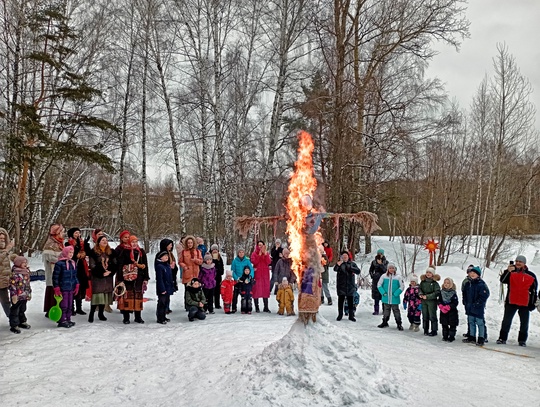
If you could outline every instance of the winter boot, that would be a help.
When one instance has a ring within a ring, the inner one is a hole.
[[[373,311],[372,315],[379,315],[379,304],[374,304],[374,313]]]
[[[409,330],[414,330],[415,326],[414,324],[410,324]]]
[[[476,342],[476,338],[472,336],[469,336],[461,341],[464,343],[474,343]]]
[[[423,321],[423,325],[424,333],[425,336],[428,336],[429,332],[429,320],[427,321]]]
[[[381,328],[385,328],[389,326],[388,321],[388,319],[384,318],[383,319],[383,320],[381,324],[376,327]]]
[[[111,304],[108,304],[104,305],[104,311],[110,313],[114,312],[113,311],[110,305]]]
[[[254,300],[255,305],[255,309],[256,313],[260,313],[259,303],[259,299],[258,298]]]
[[[478,346],[484,346],[485,340],[483,337],[478,337],[478,340],[476,344]]]
[[[341,321],[343,317],[343,314],[341,313],[339,313],[336,319],[337,321]]]
[[[91,308],[89,313],[88,320],[89,323],[93,323],[94,321],[94,315],[97,308],[97,305],[91,305]]]
[[[104,316],[103,312],[105,311],[105,305],[101,304],[99,305],[98,306],[98,319],[102,321],[106,321],[108,319]]]
[[[437,331],[435,330],[436,331],[432,331],[428,333],[428,336],[433,337],[437,336]]]
[[[263,298],[263,306],[264,304],[263,312],[270,313],[271,313],[271,312],[268,307],[268,298]]]
[[[499,344],[506,344],[506,340],[505,340],[498,338],[500,339],[497,339],[496,343]]]
[[[135,311],[134,313],[135,317],[134,321],[137,323],[142,324],[144,324],[145,321],[141,319],[141,311]]]
[[[443,331],[442,329],[443,335],[442,340],[446,342],[447,340],[448,342],[449,330],[445,327],[443,325]]]
[[[328,297],[327,301],[328,299],[327,303],[329,306],[333,305],[333,302],[331,297]]]
[[[456,329],[450,329],[448,335],[448,342],[453,342],[455,339],[456,333]]]
[[[32,326],[25,322],[18,324],[19,329],[20,328],[25,329],[30,329],[31,327]]]
[[[348,319],[353,322],[356,322],[356,319],[354,315],[355,315],[353,310],[352,309],[349,313]]]
[[[75,299],[76,305],[76,312],[74,313],[81,315],[86,315],[86,312],[83,311],[82,306],[82,298],[77,298]]]
[[[414,326],[413,331],[415,332],[419,332],[419,324],[414,324]]]
[[[130,324],[130,313],[126,311],[124,311],[122,312],[123,316],[123,323],[126,324]]]
[[[399,331],[403,331],[404,329],[401,323],[402,322],[398,323],[397,328]]]

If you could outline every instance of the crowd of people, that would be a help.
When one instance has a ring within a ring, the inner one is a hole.
[[[161,324],[170,323],[171,298],[179,289],[179,280],[184,286],[184,307],[189,321],[202,320],[220,308],[227,314],[237,313],[239,299],[241,314],[256,312],[271,313],[268,300],[273,293],[278,301],[278,315],[294,315],[294,286],[296,282],[289,251],[277,238],[269,252],[264,241],[259,241],[248,259],[244,249],[239,249],[227,272],[217,244],[212,244],[209,251],[201,237],[185,236],[176,246],[171,238],[161,240],[154,264],[157,300],[156,321]],[[46,318],[58,299],[62,313],[57,327],[70,328],[74,326],[73,315],[88,315],[88,322],[93,323],[96,311],[98,320],[106,322],[105,312],[111,312],[115,300],[125,324],[131,324],[131,313],[135,323],[142,324],[143,297],[150,279],[147,255],[136,236],[127,231],[120,232],[120,244],[112,249],[102,229],[96,229],[83,241],[79,227],[67,230],[67,240],[63,225],[53,224],[42,254],[45,271],[44,311]],[[385,258],[383,249],[379,249],[368,271],[372,280],[373,316],[382,313],[380,328],[388,328],[392,312],[398,330],[403,331],[400,303],[406,311],[410,331],[418,332],[422,323],[424,336],[437,336],[440,323],[443,341],[454,342],[459,321],[457,286],[451,278],[445,278],[441,287],[436,269],[432,265],[418,278],[413,272],[406,290],[396,265]],[[25,314],[27,302],[33,299],[27,258],[10,253],[13,247],[6,230],[0,227],[0,302],[10,322],[10,329],[14,334],[30,328]],[[535,275],[527,269],[525,256],[519,255],[501,275],[500,281],[508,287],[502,324],[497,343],[505,345],[515,312],[520,318],[519,345],[526,346],[530,311],[537,305],[538,282]],[[484,313],[490,291],[478,266],[470,265],[461,286],[461,299],[465,309],[468,330],[463,341],[481,346],[488,341]],[[338,321],[345,315],[354,323],[359,298],[356,277],[361,273],[349,251],[343,251],[335,263]],[[320,248],[323,271],[320,282],[322,304],[333,305],[329,285],[329,269],[334,257],[327,241]],[[90,302],[90,312],[83,311],[83,300]]]

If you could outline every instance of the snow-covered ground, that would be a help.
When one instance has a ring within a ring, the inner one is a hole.
[[[44,282],[33,282],[34,298],[29,304],[28,319],[33,328],[18,335],[10,333],[6,317],[0,316],[0,401],[5,405],[46,406],[103,406],[107,405],[164,406],[353,406],[361,405],[392,406],[416,405],[497,406],[540,406],[540,312],[532,312],[527,348],[517,346],[517,315],[507,345],[495,345],[504,308],[499,302],[498,274],[502,264],[485,271],[485,279],[491,290],[486,315],[490,342],[483,348],[461,343],[461,334],[466,331],[466,318],[461,307],[457,342],[443,343],[440,337],[425,337],[422,332],[398,331],[392,320],[389,328],[379,330],[380,316],[373,316],[370,292],[362,289],[356,324],[347,320],[336,322],[337,306],[321,305],[317,323],[305,327],[293,317],[277,316],[275,298],[270,299],[272,314],[226,315],[220,309],[203,321],[188,322],[183,306],[181,293],[172,297],[172,320],[166,327],[155,323],[154,285],[152,281],[143,313],[146,324],[123,325],[120,313],[106,314],[109,321],[89,324],[83,315],[72,318],[78,324],[70,329],[58,328],[42,314]],[[462,254],[452,255],[450,263],[437,269],[442,278],[452,277],[459,286],[468,264],[481,264],[478,260]],[[388,257],[399,265],[405,251],[412,252],[412,246],[403,246],[382,237],[374,240],[374,251],[381,246]],[[540,275],[540,262],[535,257],[537,245],[534,241],[526,245],[516,244],[508,255],[514,257],[519,252],[528,256],[530,269]],[[416,272],[421,275],[427,264],[427,253],[421,252]],[[358,261],[365,275],[373,256]],[[31,268],[41,268],[40,259],[31,259]]]

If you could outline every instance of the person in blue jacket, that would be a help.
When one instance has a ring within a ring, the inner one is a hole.
[[[489,288],[481,277],[481,270],[477,265],[470,270],[469,275],[471,280],[470,284],[466,285],[463,297],[463,301],[468,318],[469,332],[470,336],[462,340],[467,343],[475,343],[479,346],[483,346],[485,342],[484,323],[484,315],[486,303],[490,295]],[[478,340],[476,337],[477,326],[478,328]]]
[[[54,295],[62,298],[60,305],[62,311],[62,315],[57,327],[70,328],[76,324],[71,320],[74,296],[77,295],[80,286],[77,276],[77,267],[75,262],[72,258],[74,253],[74,246],[68,246],[63,248],[58,260],[54,265],[53,278]]]
[[[156,290],[158,298],[156,313],[158,323],[165,324],[171,320],[166,317],[166,312],[170,299],[170,295],[174,294],[174,288],[173,275],[170,263],[169,262],[169,253],[165,250],[160,252],[159,252],[155,259],[155,263],[154,265],[156,277]]]
[[[244,268],[248,267],[250,271],[250,275],[253,280],[254,276],[254,268],[249,258],[246,257],[244,249],[239,249],[237,253],[237,257],[234,258],[231,265],[231,269],[233,278],[237,283],[244,273]],[[231,312],[233,313],[237,312],[238,297],[240,293],[238,283],[235,287],[233,295],[232,310]]]
[[[397,326],[398,330],[403,331],[402,320],[399,307],[401,294],[404,290],[404,283],[400,276],[397,275],[397,266],[393,263],[388,263],[386,273],[381,276],[378,282],[377,287],[382,296],[383,312],[383,322],[377,327],[384,328],[389,326],[388,322],[390,318],[390,313],[392,310]]]

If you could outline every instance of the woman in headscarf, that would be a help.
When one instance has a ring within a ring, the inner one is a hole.
[[[68,230],[68,241],[65,246],[71,246],[74,250],[73,259],[76,263],[77,271],[77,278],[80,286],[78,292],[74,297],[76,307],[75,314],[86,315],[82,308],[82,302],[85,297],[89,284],[89,275],[90,271],[86,259],[85,245],[83,240],[81,237],[81,233],[80,229],[75,227]]]
[[[60,224],[54,224],[50,226],[48,238],[43,248],[42,257],[44,264],[46,283],[46,288],[44,298],[44,308],[45,316],[48,317],[48,313],[51,307],[56,305],[56,301],[54,298],[53,275],[54,266],[58,260],[58,258],[64,247],[64,227]]]

